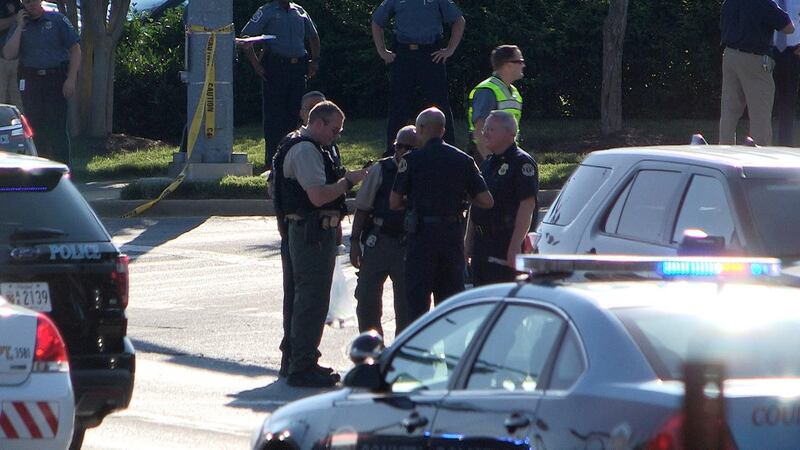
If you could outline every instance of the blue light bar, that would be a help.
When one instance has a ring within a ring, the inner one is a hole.
[[[685,277],[698,278],[752,278],[775,277],[781,275],[781,264],[778,259],[770,258],[685,257],[650,257],[619,255],[518,255],[517,260],[517,270],[537,275],[570,274],[577,272],[608,273],[626,273],[649,274],[665,278]]]

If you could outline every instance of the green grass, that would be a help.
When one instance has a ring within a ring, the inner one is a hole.
[[[672,144],[688,143],[692,133],[704,132],[709,143],[716,140],[717,121],[677,120],[669,121],[647,120],[631,120],[625,122],[626,130],[617,136],[601,137],[598,120],[538,120],[522,122],[521,145],[535,157],[540,167],[540,184],[542,188],[559,188],[586,152],[598,149],[631,145]],[[73,164],[76,178],[83,180],[121,179],[165,176],[173,153],[177,152],[177,147],[160,147],[144,150],[93,155],[87,150],[92,144],[78,141],[73,145],[74,153]],[[367,161],[378,159],[384,150],[385,121],[378,119],[347,119],[339,144],[344,165],[351,169],[361,168]],[[172,197],[202,198],[263,197],[264,181],[259,177],[228,177],[218,183],[187,183]],[[237,127],[232,151],[247,154],[256,175],[264,171],[264,143],[260,125]],[[463,149],[466,145],[466,127],[464,121],[458,121],[457,128],[456,145]],[[132,187],[129,195],[153,196],[151,192],[142,192],[142,188]]]

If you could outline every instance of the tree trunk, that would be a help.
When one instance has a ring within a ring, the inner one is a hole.
[[[81,134],[87,137],[104,138],[111,134],[113,119],[113,88],[115,51],[127,18],[130,0],[97,0],[82,2],[81,17],[81,43],[82,57],[78,91],[80,126]]]
[[[627,12],[629,0],[610,0],[609,11],[604,23],[603,32],[603,69],[601,95],[601,131],[604,136],[622,130],[622,66],[623,48],[627,17]]]

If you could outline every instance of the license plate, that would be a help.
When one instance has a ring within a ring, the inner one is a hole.
[[[0,283],[0,294],[8,299],[11,303],[41,312],[50,312],[52,308],[50,296],[49,286],[47,282],[33,282],[31,283]]]

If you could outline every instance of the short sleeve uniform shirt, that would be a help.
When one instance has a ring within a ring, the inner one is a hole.
[[[289,9],[284,9],[274,1],[259,8],[242,30],[242,35],[255,36],[263,34],[276,36],[275,40],[269,41],[270,51],[280,56],[288,58],[300,58],[306,55],[305,40],[318,36],[317,30],[314,23],[308,13],[300,6],[294,3],[289,3]]]

